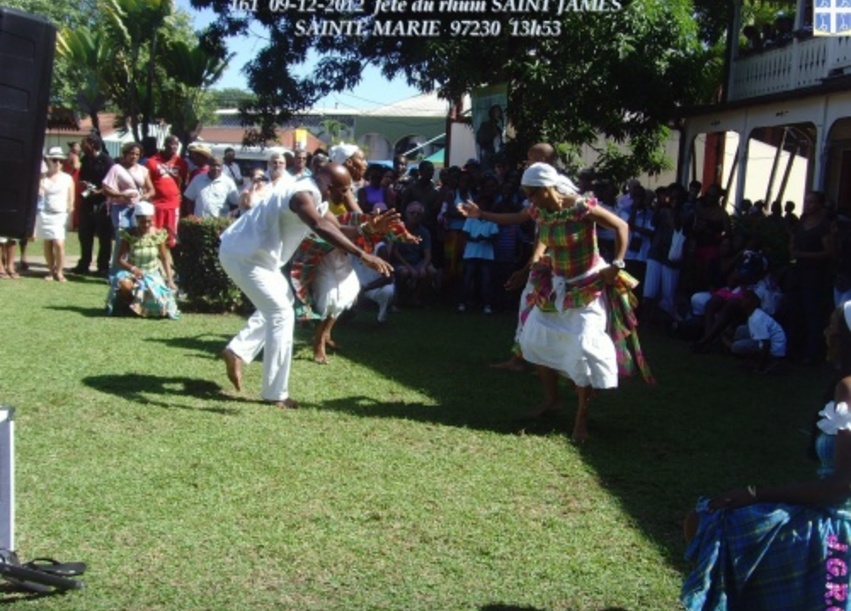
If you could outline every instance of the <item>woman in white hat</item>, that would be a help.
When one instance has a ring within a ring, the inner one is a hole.
[[[527,212],[537,225],[540,241],[546,244],[549,255],[541,259],[530,275],[531,291],[529,302],[534,303],[523,326],[519,340],[523,358],[537,366],[544,393],[544,401],[535,412],[538,416],[559,409],[558,375],[566,376],[575,383],[579,400],[572,436],[574,442],[581,443],[587,439],[587,409],[595,389],[615,388],[620,374],[630,374],[634,368],[632,356],[646,379],[652,380],[638,344],[630,289],[638,282],[623,271],[628,233],[626,222],[597,204],[595,198],[582,198],[569,180],[559,175],[554,167],[545,163],[533,163],[524,172],[521,184],[531,204]],[[609,263],[600,257],[596,241],[596,225],[615,230],[615,258]],[[462,211],[469,216],[496,220],[493,213],[482,213],[475,204],[465,204]],[[626,344],[627,338],[631,339],[633,356]]]
[[[44,160],[47,168],[40,182],[40,194],[43,204],[38,214],[36,229],[36,238],[44,240],[44,254],[49,274],[44,279],[66,282],[63,271],[65,259],[65,249],[66,227],[69,216],[73,212],[74,196],[74,181],[70,175],[62,171],[62,163],[67,158],[60,146],[49,148]]]
[[[141,201],[134,204],[135,226],[121,231],[121,243],[118,258],[118,272],[113,276],[107,302],[107,313],[120,314],[124,309],[143,317],[165,317],[176,319],[179,315],[176,300],[177,288],[174,283],[168,240],[167,229],[156,229],[153,224],[155,210],[154,205],[146,201]]]

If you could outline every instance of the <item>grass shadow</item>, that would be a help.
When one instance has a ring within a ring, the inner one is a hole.
[[[699,496],[749,484],[768,485],[814,478],[814,465],[805,458],[806,434],[830,376],[829,370],[792,368],[782,376],[758,376],[743,369],[733,357],[722,355],[691,355],[687,344],[660,333],[642,335],[643,347],[659,383],[653,388],[637,378],[624,379],[619,389],[599,392],[590,406],[590,441],[576,448],[599,482],[620,504],[625,514],[655,543],[669,566],[685,572],[681,519]],[[577,401],[571,387],[562,384],[562,411],[537,421],[522,419],[541,397],[535,375],[494,370],[487,366],[508,356],[514,324],[513,316],[459,315],[444,308],[405,312],[391,317],[388,327],[377,332],[369,315],[340,325],[335,332],[346,349],[341,355],[379,374],[428,396],[429,401],[404,402],[359,396],[342,397],[324,402],[320,407],[363,417],[400,418],[420,422],[518,435],[562,435],[567,448]],[[316,375],[327,384],[334,384],[335,360]]]
[[[221,334],[198,334],[200,335],[191,336],[147,338],[145,341],[159,343],[171,348],[179,348],[195,352],[200,357],[214,360],[220,358],[220,354],[232,336]]]
[[[186,409],[215,413],[226,415],[240,413],[236,409],[224,407],[197,407],[190,405],[184,405],[166,398],[189,397],[206,401],[238,402],[257,403],[249,399],[234,396],[225,391],[216,383],[200,379],[184,377],[168,377],[139,374],[123,374],[121,375],[110,375],[90,376],[83,378],[82,382],[93,389],[120,397],[124,400],[146,406]],[[151,395],[163,397],[162,401],[151,397]]]
[[[55,305],[48,305],[46,309],[58,311],[77,313],[86,318],[106,318],[107,315],[104,307],[88,307],[68,305],[59,306]]]

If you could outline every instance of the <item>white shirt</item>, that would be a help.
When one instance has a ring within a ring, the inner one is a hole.
[[[184,196],[194,203],[194,215],[198,217],[227,217],[231,207],[235,207],[238,203],[239,193],[233,180],[223,174],[212,180],[206,172],[195,176],[187,187]]]
[[[770,350],[771,356],[778,357],[784,357],[786,354],[786,338],[785,333],[780,325],[771,317],[762,310],[757,307],[748,319],[748,328],[751,339],[761,342],[770,341]]]
[[[280,185],[272,190],[268,197],[246,212],[221,234],[220,255],[246,260],[266,269],[277,270],[290,259],[303,239],[309,234],[310,230],[289,207],[291,198],[298,192],[309,192],[317,204],[318,213],[323,216],[328,205],[318,203],[322,198],[314,182],[309,179],[299,181],[294,185]]]
[[[646,236],[634,230],[640,228],[650,230],[654,230],[653,219],[653,211],[648,208],[636,209],[633,225],[629,227],[629,243],[625,259],[630,260],[647,261],[648,255],[652,240],[652,236]],[[626,215],[625,221],[629,222],[630,213]]]

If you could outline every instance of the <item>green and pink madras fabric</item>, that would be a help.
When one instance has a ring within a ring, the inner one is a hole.
[[[619,271],[613,285],[607,285],[601,276],[595,273],[574,284],[567,285],[560,303],[556,302],[562,294],[554,287],[550,257],[545,257],[532,269],[531,278],[534,288],[527,297],[527,307],[537,307],[545,312],[555,312],[584,307],[601,295],[605,295],[606,306],[609,314],[607,331],[615,346],[620,376],[628,376],[635,374],[636,367],[648,383],[655,384],[655,380],[641,348],[637,332],[638,322],[634,310],[638,300],[631,291],[638,285],[638,280],[623,270]]]
[[[316,318],[311,306],[310,288],[315,278],[318,266],[324,256],[335,247],[314,234],[310,234],[299,246],[289,264],[289,275],[294,294],[299,303],[295,308],[298,320],[308,320]],[[361,235],[354,241],[364,252],[372,253],[377,243],[385,239],[395,242],[410,242],[416,239],[407,229],[402,221],[398,220],[390,225],[385,234]],[[377,215],[357,212],[350,212],[336,217],[342,226],[358,226],[369,221]]]

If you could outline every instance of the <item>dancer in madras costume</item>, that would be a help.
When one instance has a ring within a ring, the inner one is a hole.
[[[338,317],[356,302],[361,287],[348,254],[336,248],[318,236],[312,234],[303,240],[293,257],[289,266],[289,278],[299,305],[296,310],[300,320],[317,320],[313,341],[314,361],[319,364],[328,364],[326,346],[336,350],[338,346],[330,335]],[[385,230],[376,233],[371,227],[382,226],[380,220],[388,216],[392,211],[370,214],[347,212],[345,207],[336,206],[330,203],[346,196],[345,192],[331,191],[328,211],[336,210],[342,214],[336,215],[340,226],[359,228],[359,236],[353,241],[366,252],[373,253],[375,246],[383,240],[395,242],[418,242],[419,238],[410,234],[402,221],[397,219],[383,224]],[[343,171],[343,166],[337,166]]]
[[[170,252],[168,248],[169,233],[166,228],[158,229],[154,227],[155,206],[148,202],[138,202],[134,207],[136,227],[121,231],[121,239],[116,274],[112,277],[107,302],[107,314],[118,313],[122,307],[139,316],[146,317],[166,317],[177,320],[179,313],[176,302],[177,288],[173,281]]]
[[[532,307],[520,333],[520,345],[524,359],[536,365],[543,388],[544,401],[537,411],[541,413],[556,411],[559,407],[558,376],[562,375],[572,380],[577,387],[578,405],[572,436],[574,443],[584,442],[588,436],[587,423],[589,402],[594,389],[616,388],[619,376],[632,373],[636,363],[647,381],[652,379],[638,342],[631,290],[638,282],[623,271],[628,229],[623,220],[599,206],[594,198],[582,198],[572,187],[570,182],[558,174],[553,166],[543,163],[534,163],[525,170],[521,183],[531,203],[528,212],[537,225],[540,241],[545,244],[549,252],[531,272],[532,289],[527,298]],[[610,265],[598,254],[595,228],[597,224],[614,230],[616,235],[616,257]],[[484,216],[475,204],[467,204],[462,209],[470,216]],[[484,214],[488,220],[497,215]],[[632,355],[626,344],[631,341]]]
[[[695,565],[684,584],[680,598],[688,611],[828,611],[851,610],[849,591],[851,557],[851,422],[851,301],[834,311],[826,334],[830,359],[839,366],[839,380],[833,391],[833,399],[819,413],[813,450],[820,463],[817,481],[774,487],[747,487],[728,491],[712,499],[702,498],[686,521],[686,537],[692,538],[685,557]]]

